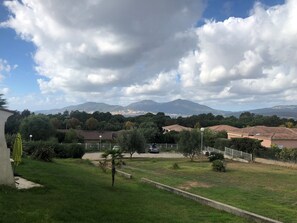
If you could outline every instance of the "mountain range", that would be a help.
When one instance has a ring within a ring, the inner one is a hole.
[[[47,110],[37,111],[35,113],[49,114],[53,114],[62,113],[67,110],[68,111],[84,111],[88,113],[92,113],[96,111],[105,112],[109,112],[113,114],[121,114],[125,116],[132,116],[141,115],[149,112],[154,113],[163,112],[167,115],[174,116],[184,116],[197,115],[205,113],[211,113],[215,115],[231,116],[232,115],[237,116],[246,111],[238,112],[234,112],[219,110],[187,100],[178,99],[173,101],[163,103],[159,103],[151,100],[145,100],[130,104],[127,106],[114,105],[110,105],[105,103],[87,102],[82,104],[64,107],[65,108]],[[268,116],[276,115],[280,117],[297,119],[297,105],[280,105],[269,108],[265,108],[252,110],[248,110],[248,112],[261,115]]]

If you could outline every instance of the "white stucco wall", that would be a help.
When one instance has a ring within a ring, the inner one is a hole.
[[[5,131],[5,123],[8,117],[12,115],[14,113],[8,112],[10,111],[0,109],[0,185],[6,185],[15,187],[15,183],[13,173],[12,167],[10,161],[10,152],[7,148],[4,129]]]

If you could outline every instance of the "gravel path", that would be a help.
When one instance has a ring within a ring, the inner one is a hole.
[[[185,157],[181,154],[179,153],[167,153],[166,152],[162,153],[155,154],[149,153],[144,153],[140,154],[136,153],[133,154],[133,157],[138,158],[181,158]],[[98,160],[102,159],[101,156],[102,152],[95,152],[91,153],[85,153],[82,159],[93,160]],[[124,157],[130,157],[130,154],[128,153],[123,153]]]

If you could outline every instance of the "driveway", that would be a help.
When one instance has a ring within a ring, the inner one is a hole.
[[[138,158],[184,158],[184,156],[182,154],[178,153],[167,153],[166,152],[162,153],[155,154],[149,153],[140,153],[142,154],[135,153],[134,152],[133,157]],[[101,156],[102,152],[94,152],[90,153],[85,153],[82,159],[93,160],[98,160],[102,159]],[[128,153],[123,153],[124,157],[130,158],[130,154]]]

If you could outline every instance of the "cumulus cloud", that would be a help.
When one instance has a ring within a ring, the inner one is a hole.
[[[0,26],[13,28],[21,38],[34,43],[37,48],[34,58],[37,72],[41,75],[38,81],[39,87],[44,94],[63,92],[67,98],[83,98],[87,100],[95,99],[108,102],[108,100],[127,101],[134,99],[145,99],[161,98],[169,100],[179,97],[193,100],[217,107],[218,103],[233,105],[237,102],[240,106],[245,103],[254,104],[290,102],[297,102],[291,94],[296,93],[297,81],[297,40],[297,1],[288,0],[283,4],[269,8],[257,2],[247,18],[237,18],[231,17],[223,21],[208,21],[200,27],[195,26],[205,7],[205,1],[190,0],[186,1],[158,0],[147,1],[125,0],[121,1],[113,0],[106,1],[92,0],[81,1],[66,0],[62,1],[54,0],[45,1],[33,0],[20,1],[4,1],[11,13],[10,19]]]
[[[137,86],[145,85],[149,82],[158,82],[159,76],[177,68],[179,59],[185,55],[187,51],[195,47],[196,39],[193,29],[204,8],[204,0],[198,1],[194,0],[182,1],[162,0],[144,1],[126,0],[122,1],[112,0],[107,1],[91,0],[86,1],[74,0],[66,0],[62,2],[58,0],[43,1],[35,0],[24,0],[20,1],[7,1],[3,3],[8,7],[12,14],[8,21],[4,22],[1,26],[13,28],[23,39],[34,43],[37,47],[34,59],[37,65],[36,70],[41,76],[38,81],[41,91],[45,93],[61,91],[69,94],[74,92],[91,93],[103,93],[117,86],[124,94]],[[151,92],[151,88],[145,88],[141,91],[144,95]],[[159,84],[156,90],[160,93],[163,85]]]
[[[198,89],[200,89],[207,92],[201,100],[213,100],[213,104],[222,99],[229,100],[230,104],[234,102],[260,103],[274,101],[274,104],[291,102],[296,103],[295,97],[290,97],[288,92],[294,92],[297,86],[297,66],[296,62],[297,56],[297,43],[295,39],[297,35],[297,26],[294,24],[297,18],[297,2],[293,0],[289,0],[283,5],[279,5],[269,8],[257,2],[248,18],[237,18],[231,17],[224,21],[219,22],[213,21],[207,21],[206,24],[196,30],[198,41],[196,52],[189,55],[181,60],[180,65],[181,75],[181,79],[185,87],[196,88],[197,90],[193,90],[193,95],[202,93]]]

